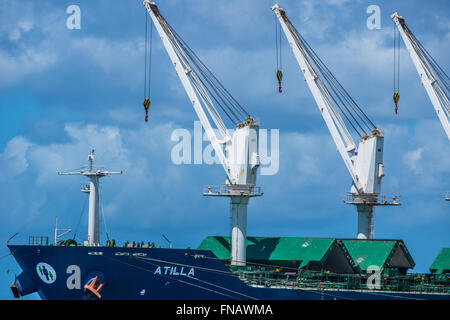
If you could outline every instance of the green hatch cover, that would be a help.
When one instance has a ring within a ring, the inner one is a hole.
[[[312,261],[319,262],[323,264],[332,248],[335,240],[331,238],[307,238],[275,237],[271,238],[265,237],[247,237],[247,261],[276,261],[280,262],[285,261],[301,261],[299,268],[306,266]],[[211,236],[204,239],[198,248],[202,250],[211,250],[220,260],[226,260],[230,259],[230,237]]]
[[[450,248],[443,248],[435,259],[430,268],[430,272],[432,273],[441,274],[446,273],[450,273]]]
[[[375,265],[382,269],[391,267],[395,267],[399,260],[399,253],[401,252],[403,258],[402,261],[402,266],[408,268],[413,268],[415,264],[410,255],[406,247],[401,240],[371,240],[350,239],[346,240],[342,240],[342,242],[346,248],[353,260],[359,267],[363,271],[367,270],[369,266]]]

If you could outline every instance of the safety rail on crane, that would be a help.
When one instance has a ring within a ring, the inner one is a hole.
[[[252,197],[264,195],[263,194],[260,187],[251,186],[247,185],[231,185],[224,184],[220,185],[208,185],[203,187],[203,196],[224,196],[228,197],[232,195],[235,196],[245,196]]]
[[[390,195],[368,194],[356,194],[348,192],[344,201],[345,203],[350,204],[370,204],[375,206],[380,205],[397,205],[401,204],[401,196],[395,195]]]

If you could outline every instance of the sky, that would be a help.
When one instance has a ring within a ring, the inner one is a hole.
[[[58,176],[56,172],[75,170],[86,164],[90,150],[95,149],[95,163],[124,174],[102,178],[100,187],[102,212],[101,242],[108,236],[120,244],[126,241],[152,241],[164,247],[169,246],[162,233],[178,248],[197,247],[205,236],[230,234],[229,199],[202,197],[203,186],[223,184],[226,175],[220,165],[172,163],[171,154],[177,142],[170,139],[174,130],[183,129],[193,132],[196,115],[159,38],[154,34],[152,45],[152,69],[149,122],[144,122],[144,52],[145,10],[138,0],[110,1],[22,1],[2,0],[0,6],[0,187],[0,299],[13,299],[9,287],[20,270],[6,247],[6,241],[18,231],[12,243],[27,244],[29,235],[45,235],[52,241],[56,216],[60,228],[70,228],[79,243],[87,238],[86,195],[80,192],[80,186],[85,180],[78,176]],[[403,43],[400,47],[400,89],[399,114],[395,115],[392,101],[394,77],[394,25],[389,16],[396,11],[404,17],[409,27],[444,70],[448,70],[450,42],[450,3],[446,1],[353,1],[345,0],[301,1],[285,0],[280,3],[293,24],[373,122],[385,133],[384,163],[386,174],[382,183],[382,194],[402,196],[402,205],[398,207],[376,207],[375,212],[375,239],[403,239],[416,264],[414,272],[426,272],[442,247],[450,247],[450,202],[444,201],[445,190],[450,190],[450,145]],[[356,237],[357,209],[342,202],[350,188],[351,180],[284,36],[282,42],[283,93],[279,94],[276,78],[275,19],[270,7],[276,2],[255,0],[245,1],[169,0],[157,2],[161,13],[244,108],[260,121],[261,129],[279,129],[279,171],[275,174],[257,176],[264,195],[250,200],[247,232],[249,236],[325,237],[350,238]],[[71,5],[80,6],[81,29],[67,29],[67,19],[72,15],[65,10]],[[368,5],[380,7],[380,29],[368,29]],[[35,293],[27,299],[39,299]]]

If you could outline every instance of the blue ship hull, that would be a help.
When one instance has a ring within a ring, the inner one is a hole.
[[[37,292],[42,299],[55,300],[65,300],[100,299],[85,288],[95,279],[97,285],[104,284],[99,292],[101,300],[284,300],[339,300],[343,299],[372,300],[424,299],[429,300],[450,299],[450,295],[441,294],[405,293],[374,291],[332,290],[320,290],[265,287],[252,287],[243,282],[222,262],[209,251],[184,249],[143,248],[95,247],[45,246],[32,246],[8,245],[9,249],[23,271],[17,278],[17,287],[21,295]]]

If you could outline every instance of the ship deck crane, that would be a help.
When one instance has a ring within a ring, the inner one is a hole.
[[[417,39],[408,27],[403,17],[399,16],[396,11],[391,17],[398,29],[412,60],[415,67],[420,77],[422,83],[430,99],[436,113],[450,142],[450,107],[448,95],[449,95],[449,78],[444,71],[436,62],[433,58]],[[446,191],[445,200],[450,201],[450,191]]]
[[[358,216],[358,226],[357,237],[364,239],[373,239],[373,212],[374,206],[383,205],[401,205],[400,196],[380,196],[381,180],[384,176],[383,153],[384,138],[382,133],[370,120],[333,75],[288,19],[284,10],[276,4],[271,9],[280,23],[306,81],[332,137],[352,179],[351,191],[346,196],[345,203],[356,205]],[[360,141],[357,147],[347,127],[346,122],[360,137]]]
[[[151,18],[180,80],[214,150],[226,174],[226,184],[218,186],[206,186],[203,195],[208,196],[230,197],[231,201],[231,212],[232,224],[231,265],[246,265],[246,245],[247,209],[249,198],[262,195],[260,188],[255,186],[257,170],[259,166],[258,141],[259,135],[259,125],[250,115],[230,94],[163,17],[155,3],[145,0],[143,4]],[[219,111],[231,121],[235,128],[231,133],[220,116]],[[213,129],[210,118],[217,128]]]
[[[417,71],[434,108],[448,138],[450,141],[450,106],[448,97],[449,85],[449,79],[443,70],[436,62],[418,40],[407,26],[403,17],[399,16],[396,11],[391,17],[396,25],[410,55],[414,65]]]

